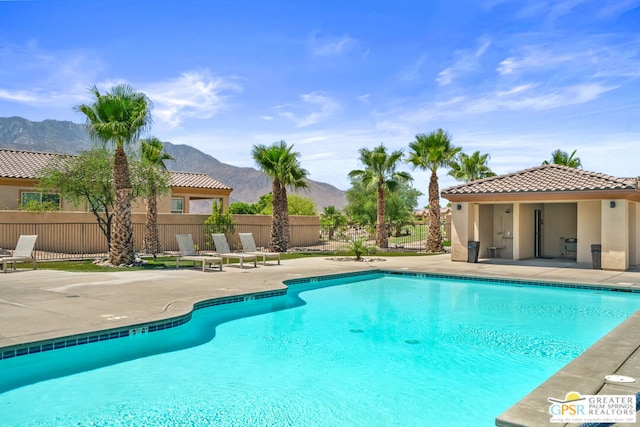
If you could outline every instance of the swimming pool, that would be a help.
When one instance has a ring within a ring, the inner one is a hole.
[[[177,321],[171,328],[0,360],[0,424],[10,425],[311,425],[495,425],[493,419],[640,307],[640,295],[589,289],[575,289],[418,275],[378,273],[291,281],[288,294],[195,310],[189,322]]]

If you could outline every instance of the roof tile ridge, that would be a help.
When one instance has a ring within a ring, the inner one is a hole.
[[[525,174],[525,173],[544,168],[551,165],[542,165],[528,168],[523,170],[516,171],[504,174],[484,178],[477,180],[464,183],[448,188],[451,189],[456,189],[460,187],[471,186],[478,184],[493,181],[500,181],[504,180],[513,176],[517,176]]]
[[[24,150],[8,148],[0,148],[0,151],[18,153],[35,154],[39,154],[57,156],[75,156],[72,154],[64,153],[48,152],[42,151]]]
[[[592,178],[598,178],[619,183],[623,183],[627,182],[625,178],[622,178],[600,172],[585,170],[580,167],[573,167],[565,165],[549,164],[548,166],[552,166],[558,169],[573,173],[587,177]]]
[[[171,170],[168,172],[172,173],[176,173],[194,175],[203,175],[210,176],[206,173],[202,172],[197,172],[179,171]]]
[[[625,182],[625,178],[618,177],[600,172],[588,171],[582,169],[572,168],[574,169],[581,174],[585,175],[586,176],[598,178],[616,182],[620,183],[624,183]]]

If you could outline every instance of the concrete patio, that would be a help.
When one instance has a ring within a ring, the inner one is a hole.
[[[251,267],[225,266],[224,271],[211,270],[204,273],[198,269],[187,268],[152,271],[118,271],[102,273],[77,273],[46,270],[22,270],[0,275],[0,350],[28,343],[96,331],[137,325],[174,317],[190,312],[196,302],[223,297],[284,289],[283,280],[312,276],[381,269],[583,284],[619,288],[640,289],[640,271],[621,272],[592,270],[589,265],[561,260],[534,260],[517,262],[486,258],[475,264],[450,261],[450,254],[426,257],[389,257],[384,261],[362,262],[345,262],[317,257],[282,261],[282,266],[273,263],[255,268]],[[547,397],[561,397],[573,389],[583,394],[634,394],[640,391],[639,381],[630,385],[605,384],[604,376],[611,374],[625,375],[640,379],[640,334],[640,313],[637,312],[616,329],[503,414],[497,414],[499,426],[529,426],[558,425],[549,422]]]

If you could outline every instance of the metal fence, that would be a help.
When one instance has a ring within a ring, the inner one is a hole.
[[[35,250],[35,257],[40,260],[65,260],[98,258],[108,256],[108,247],[106,238],[96,223],[0,223],[0,254],[6,254],[13,249],[20,235],[38,234]],[[333,252],[347,251],[354,240],[362,240],[371,247],[375,246],[375,232],[361,227],[351,227],[339,229],[331,229],[317,225],[290,225],[290,252]],[[214,245],[204,224],[159,224],[159,238],[166,255],[177,255],[178,249],[175,234],[191,234],[198,249],[202,251],[215,251]],[[406,226],[399,235],[389,237],[389,251],[417,251],[424,250],[426,242],[428,229],[426,225]],[[234,250],[241,250],[238,233],[249,232],[253,234],[257,246],[267,248],[270,234],[270,226],[258,224],[235,225],[235,232],[228,236],[230,247]],[[144,223],[134,223],[134,243],[136,251],[141,251]],[[443,236],[446,231],[443,224]]]

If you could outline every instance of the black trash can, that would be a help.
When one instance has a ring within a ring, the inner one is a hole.
[[[480,242],[478,241],[468,241],[468,262],[471,263],[477,263],[478,261],[478,257],[480,246]]]
[[[592,262],[592,268],[595,269],[601,269],[601,244],[592,244],[591,246]]]

